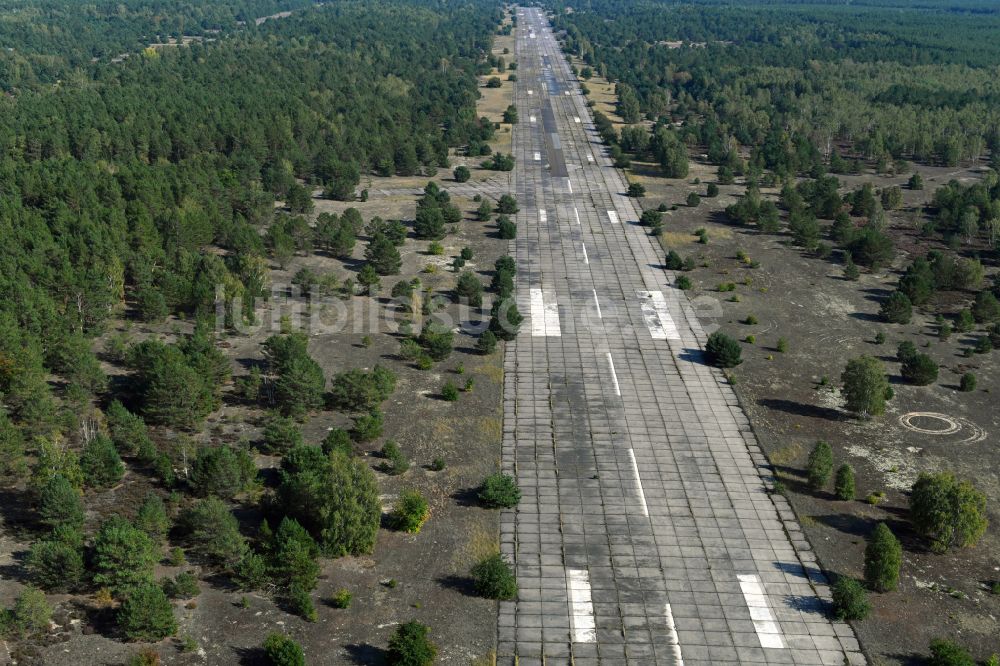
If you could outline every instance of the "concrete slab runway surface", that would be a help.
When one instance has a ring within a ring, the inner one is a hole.
[[[829,620],[829,587],[785,499],[768,493],[770,474],[746,417],[721,373],[703,363],[704,331],[686,295],[672,287],[674,276],[663,269],[663,251],[637,222],[640,211],[625,194],[626,183],[601,144],[582,95],[542,11],[520,7],[517,35],[515,101],[521,121],[513,130],[518,237],[510,246],[517,263],[517,307],[527,317],[519,338],[506,349],[502,465],[523,487],[522,503],[502,516],[501,548],[517,568],[519,599],[500,604],[498,651],[500,664],[822,664],[865,663],[850,626]]]

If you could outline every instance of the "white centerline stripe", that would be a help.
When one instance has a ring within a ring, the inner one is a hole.
[[[684,662],[682,657],[681,650],[674,620],[671,607],[668,602],[665,606],[665,614],[667,626],[668,638],[668,643],[671,647],[676,666],[683,666]]]
[[[529,117],[530,123],[534,123],[536,122],[536,118],[534,115],[530,115]]]
[[[568,191],[571,195],[573,192],[571,180],[567,177],[566,182],[568,190]]]
[[[780,649],[785,648],[781,631],[772,613],[768,603],[767,596],[757,574],[738,575],[740,587],[750,612],[750,616],[762,647]]]
[[[540,152],[534,152],[533,157],[534,161],[536,161],[536,162],[541,160],[541,156]]]
[[[569,599],[572,641],[579,643],[591,643],[596,641],[596,625],[588,571],[580,569],[567,569],[567,589]]]
[[[574,213],[576,221],[576,222],[579,226],[581,223],[579,215],[577,208],[574,208]]]
[[[539,221],[543,223],[547,222],[547,214],[546,210],[542,209],[543,210],[539,210]]]
[[[595,304],[598,317],[602,319],[603,318],[598,298],[597,294],[596,289],[592,289],[593,296]]]
[[[606,353],[607,359],[609,365],[613,383],[613,385],[616,396],[621,396],[621,392],[620,387],[614,365],[613,359],[610,351]]]
[[[589,259],[586,247],[584,243],[581,243],[581,246],[583,255],[584,263],[588,265],[589,265]]]
[[[607,214],[612,224],[618,224],[619,220],[617,212],[613,210],[607,210]]]
[[[648,508],[641,481],[633,448],[629,448],[628,450],[630,461],[635,479],[637,493],[641,503],[643,515],[647,517],[649,516]]]
[[[586,156],[588,161],[589,162],[593,163],[594,161],[594,157],[591,155],[589,154]]]

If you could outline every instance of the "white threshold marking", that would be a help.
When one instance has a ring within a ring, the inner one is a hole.
[[[588,571],[580,569],[567,569],[567,587],[570,609],[572,641],[578,643],[591,643],[596,641],[596,625]]]
[[[574,208],[574,212],[575,218],[577,224],[580,225],[581,223],[579,215],[578,210],[577,208]]]
[[[608,210],[607,213],[610,220],[612,224],[618,224],[619,220],[617,212],[613,210]]]
[[[547,214],[546,210],[542,209],[543,210],[539,210],[539,220],[542,224],[543,223],[547,222]]]
[[[541,288],[530,288],[529,293],[531,324],[531,336],[536,337],[561,337],[561,332],[558,311],[558,305],[554,294],[550,292],[546,294]]]
[[[597,294],[596,289],[592,289],[592,292],[596,308],[596,313],[597,311],[598,318],[603,319],[603,317],[600,306],[599,301]]]
[[[642,316],[652,338],[658,340],[681,340],[680,334],[675,323],[669,313],[665,297],[662,291],[645,291],[637,290]]]
[[[534,161],[541,161],[541,156],[540,152],[534,152],[533,157]]]
[[[585,265],[589,265],[589,259],[586,247],[584,243],[581,243],[582,252],[583,254],[583,258]]]
[[[613,385],[616,396],[621,396],[621,392],[620,387],[614,365],[613,359],[611,354],[609,350],[606,355],[612,377]]]
[[[683,666],[684,662],[682,657],[681,650],[671,607],[668,602],[665,606],[665,616],[667,625],[668,643],[671,647],[676,666]]]
[[[649,516],[648,508],[641,481],[633,448],[629,448],[628,451],[632,470],[635,478],[636,488],[641,504],[643,515],[647,517]]]
[[[758,576],[752,574],[738,575],[740,587],[750,612],[751,619],[762,647],[780,649],[785,648],[781,631],[769,607],[766,594]]]

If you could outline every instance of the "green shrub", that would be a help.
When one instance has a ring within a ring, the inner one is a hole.
[[[170,601],[159,586],[151,584],[144,584],[132,589],[119,609],[117,616],[118,623],[125,635],[131,640],[150,642],[155,642],[176,633],[177,627]]]
[[[665,265],[665,269],[673,271],[678,271],[683,269],[683,261],[679,254],[675,250],[671,250],[666,254]]]
[[[159,548],[147,534],[137,528],[120,516],[113,516],[102,524],[93,544],[92,563],[93,579],[96,584],[109,587],[117,595],[126,594],[132,587],[151,583],[153,579],[153,567],[159,559]]]
[[[503,473],[495,473],[485,478],[478,490],[478,498],[483,505],[489,508],[511,508],[517,505],[521,498],[521,491],[513,477]]]
[[[810,486],[815,490],[819,490],[825,487],[829,481],[833,468],[833,457],[832,450],[828,443],[822,441],[817,442],[809,456],[807,467],[807,478]]]
[[[422,526],[429,516],[429,506],[427,501],[417,490],[407,490],[402,492],[394,507],[390,517],[390,522],[399,530],[414,534],[419,532]]]
[[[932,358],[925,354],[921,353],[915,353],[902,362],[901,375],[908,381],[919,386],[925,386],[937,381],[939,370],[937,363]]]
[[[392,666],[430,666],[433,662],[437,655],[437,647],[429,640],[429,627],[414,621],[410,621],[399,626],[389,641],[387,659],[388,663]]]
[[[856,580],[846,577],[840,577],[833,586],[832,593],[835,617],[839,620],[848,620],[855,621],[865,619],[871,611],[871,607],[864,589]]]
[[[442,387],[441,396],[445,401],[453,402],[458,400],[459,396],[459,391],[453,382],[449,381]]]
[[[321,446],[324,454],[328,455],[334,452],[340,453],[349,456],[353,454],[353,446],[350,435],[347,431],[341,428],[333,428],[325,436]]]
[[[267,450],[276,453],[284,453],[301,444],[303,440],[300,428],[294,419],[277,414],[272,414],[263,431],[264,442]]]
[[[313,603],[309,590],[305,587],[294,582],[288,589],[287,600],[289,610],[294,614],[309,622],[315,622],[318,618],[318,614]]]
[[[697,193],[692,192],[687,195],[686,200],[686,205],[690,207],[696,207],[700,205],[701,199]]]
[[[47,480],[41,491],[39,503],[39,513],[41,522],[51,528],[63,526],[78,528],[82,527],[84,520],[84,508],[80,493],[66,478],[60,475],[54,475]]]
[[[331,596],[329,602],[332,607],[340,609],[348,609],[352,600],[352,593],[346,589],[340,589]]]
[[[492,331],[487,330],[482,333],[477,342],[477,351],[484,355],[489,355],[495,352],[497,344],[497,339],[495,335]]]
[[[900,543],[885,523],[879,523],[874,530],[865,550],[864,559],[864,572],[865,580],[870,588],[878,592],[884,592],[893,590],[897,587],[902,559],[902,549]]]
[[[782,337],[777,340],[776,346],[776,350],[781,353],[786,353],[788,350],[788,341]]]
[[[942,639],[936,639],[931,641],[930,646],[931,657],[928,662],[928,666],[976,666],[976,662],[969,653],[969,652],[954,642]]]
[[[693,288],[692,280],[687,276],[681,275],[675,279],[675,285],[678,289],[687,291]]]
[[[842,501],[850,501],[855,499],[856,490],[855,483],[855,474],[853,468],[848,464],[843,464],[837,470],[835,477],[835,494],[838,499]]]
[[[85,482],[89,487],[102,489],[111,487],[120,481],[124,473],[124,465],[113,442],[107,437],[103,435],[98,435],[91,438],[85,445],[80,458],[80,466],[84,476]]]
[[[471,177],[471,173],[469,169],[465,166],[460,165],[453,170],[453,177],[456,182],[463,183],[468,181]]]
[[[189,572],[180,572],[172,579],[164,579],[161,583],[161,587],[166,595],[172,599],[189,599],[199,595],[200,591],[197,577]]]
[[[891,294],[882,304],[880,310],[880,315],[887,323],[908,324],[912,317],[912,304],[909,298],[903,292],[897,291]]]
[[[170,527],[171,522],[167,514],[165,506],[159,496],[151,492],[147,496],[140,508],[135,519],[135,526],[147,534],[155,541],[159,543],[164,539]]]
[[[229,565],[236,563],[246,554],[247,548],[246,541],[240,532],[238,522],[226,504],[217,497],[211,496],[196,503],[182,512],[178,520],[178,529],[191,545],[192,550],[218,564]]]
[[[37,589],[30,587],[25,587],[19,594],[12,609],[4,612],[0,618],[0,630],[11,633],[21,637],[48,629],[52,608],[48,603],[44,593]]]
[[[354,441],[361,443],[368,442],[376,439],[381,436],[384,424],[382,412],[378,409],[374,409],[366,414],[362,414],[354,417],[351,435]]]
[[[270,666],[305,666],[306,662],[304,654],[297,642],[285,635],[277,633],[272,633],[266,639],[263,644],[265,658]]]
[[[922,473],[912,488],[910,499],[911,520],[916,531],[930,541],[931,549],[937,552],[944,552],[953,547],[966,547],[975,545],[987,528],[985,495],[977,490],[968,481],[958,481],[950,471],[934,474]]]
[[[708,362],[712,365],[722,368],[731,368],[737,366],[742,363],[741,354],[741,348],[738,342],[732,338],[717,330],[709,336],[706,346],[706,357]]]
[[[128,666],[160,666],[161,662],[159,654],[155,649],[151,648],[141,649],[137,654],[132,655],[127,662]]]
[[[230,499],[250,486],[257,476],[257,469],[254,461],[247,451],[235,449],[226,445],[221,446],[204,446],[199,449],[197,456],[192,464],[189,481],[195,494],[202,497],[213,495],[226,499]]]
[[[387,440],[383,446],[380,453],[384,461],[380,467],[383,472],[392,475],[399,475],[405,473],[409,468],[410,462],[402,451],[398,444],[393,440]]]
[[[975,374],[971,372],[963,374],[960,381],[960,390],[963,392],[970,392],[975,391],[977,384],[977,378]]]
[[[846,401],[847,409],[864,417],[884,414],[886,401],[891,387],[886,376],[884,367],[881,361],[871,356],[862,356],[848,362],[841,377],[843,384],[843,395]]]
[[[498,219],[497,224],[499,239],[511,240],[516,238],[517,232],[517,225],[506,216],[501,215]]]
[[[83,578],[85,569],[82,551],[80,545],[57,539],[47,539],[33,543],[25,564],[33,583],[43,589],[53,591],[66,591],[73,590]]]
[[[483,559],[474,566],[471,571],[477,593],[486,598],[502,600],[508,600],[516,597],[518,589],[515,575],[511,567],[501,554],[497,553]]]

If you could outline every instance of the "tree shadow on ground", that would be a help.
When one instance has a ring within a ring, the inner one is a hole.
[[[441,586],[455,591],[470,597],[479,597],[475,590],[475,581],[469,576],[456,575],[452,574],[438,578],[437,581]]]
[[[812,404],[802,403],[783,399],[765,398],[757,401],[758,405],[772,410],[784,412],[792,415],[838,421],[843,419],[842,413],[835,409]]]
[[[353,664],[373,665],[379,665],[387,663],[387,651],[367,643],[361,643],[344,646],[350,660]]]
[[[848,513],[832,514],[813,516],[814,520],[821,524],[846,534],[866,539],[870,536],[876,525],[881,522],[885,523],[908,550],[915,545],[917,550],[924,550],[911,533],[909,523],[899,518],[890,518],[880,519]]]
[[[452,495],[452,499],[455,499],[457,505],[463,507],[476,507],[481,506],[478,497],[478,487],[457,489]]]

